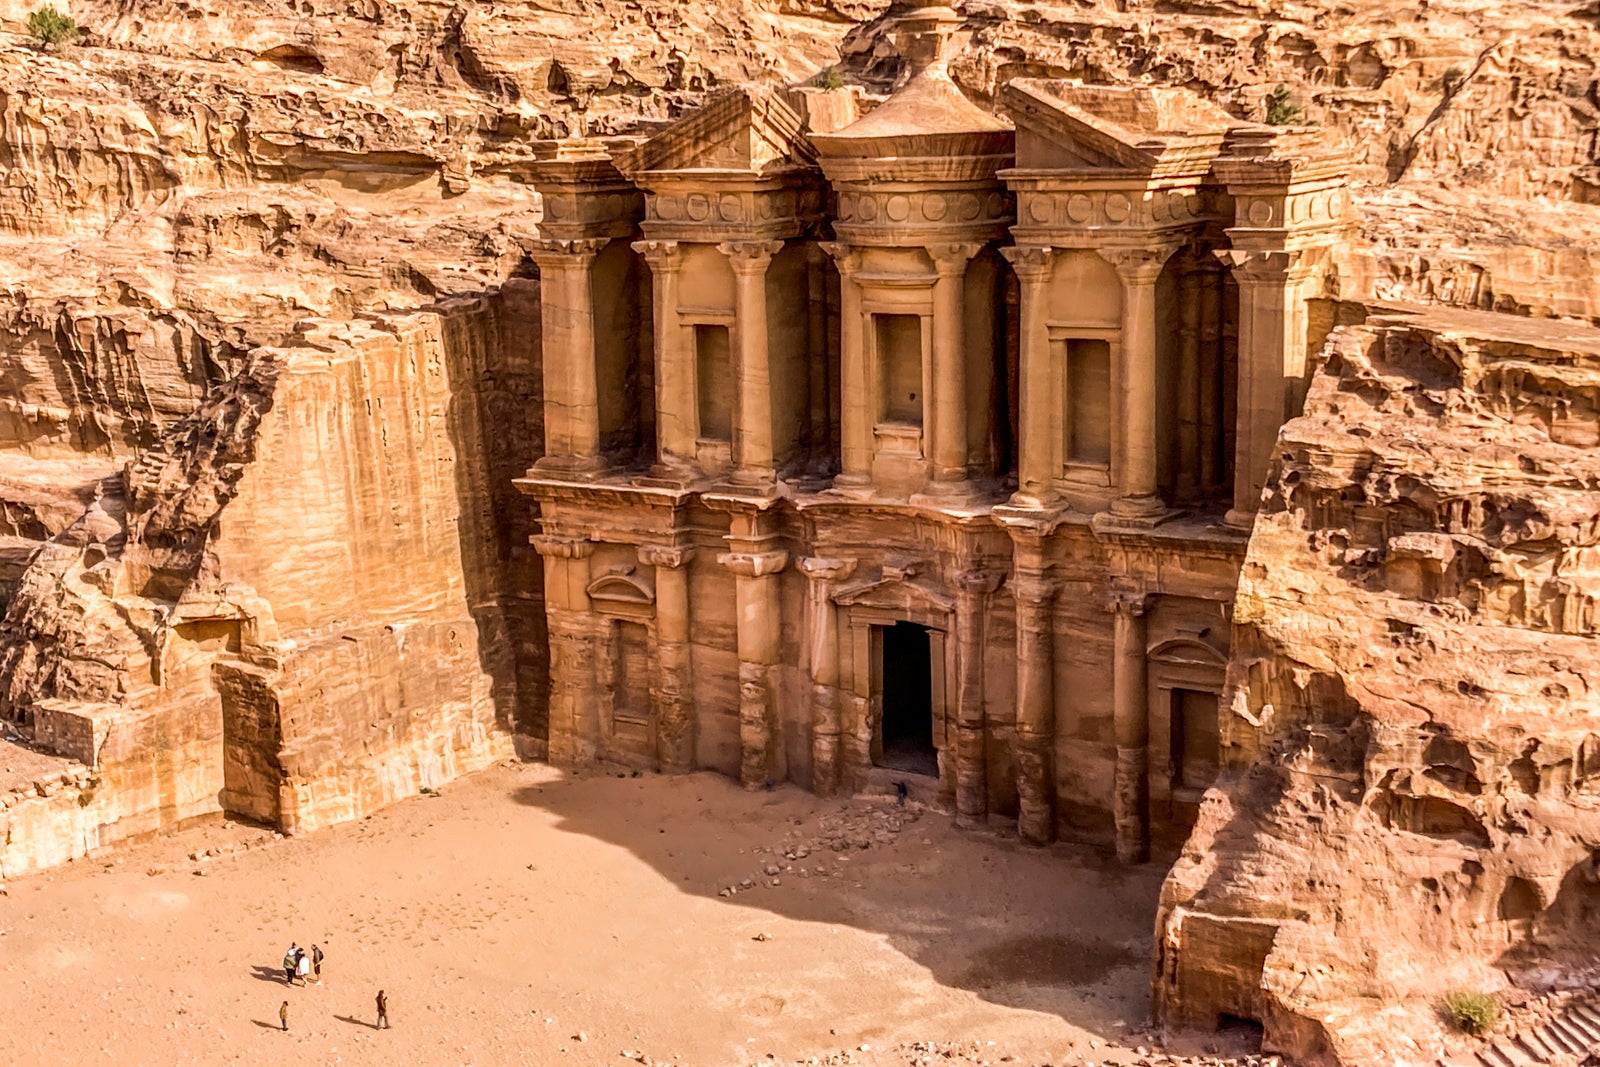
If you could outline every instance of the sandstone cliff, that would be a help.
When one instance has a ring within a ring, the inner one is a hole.
[[[1301,417],[1284,426],[1267,505],[1257,520],[1238,596],[1224,731],[1226,775],[1206,797],[1199,825],[1165,887],[1156,993],[1166,1023],[1210,1023],[1221,1013],[1262,1020],[1272,1042],[1305,1063],[1427,1063],[1448,1038],[1435,1015],[1441,996],[1456,989],[1499,991],[1510,980],[1537,989],[1592,957],[1594,925],[1600,914],[1600,658],[1596,653],[1600,583],[1600,332],[1461,313],[1380,317],[1333,332]]]

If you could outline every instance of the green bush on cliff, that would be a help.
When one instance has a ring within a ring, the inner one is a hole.
[[[74,19],[50,6],[43,6],[33,11],[27,18],[26,27],[29,34],[38,44],[46,48],[58,46],[76,40],[79,31]]]

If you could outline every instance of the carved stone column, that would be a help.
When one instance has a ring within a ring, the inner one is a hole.
[[[1054,250],[1048,247],[1012,246],[1000,250],[1012,264],[1020,287],[1020,454],[1018,460],[1018,489],[1010,502],[1017,507],[1043,507],[1054,497],[1054,481],[1060,469],[1057,421],[1060,399],[1053,386],[1053,364],[1047,325],[1047,290]]]
[[[655,568],[657,675],[652,681],[656,714],[657,757],[663,773],[687,773],[696,768],[696,727],[690,635],[691,626],[687,567],[695,552],[689,547],[641,545],[637,551],[640,562]]]
[[[1018,831],[1023,840],[1037,844],[1049,843],[1055,834],[1054,761],[1055,732],[1053,607],[1055,594],[1054,582],[1045,575],[1039,548],[1029,548],[1030,561],[1019,557],[1010,583],[1016,608],[1017,656],[1017,707],[1015,749],[1019,806]]]
[[[594,543],[577,538],[541,534],[529,539],[544,561],[546,610],[550,652],[549,759],[555,766],[572,767],[591,763],[597,754],[600,736],[598,690],[592,611],[587,592],[590,579],[588,559],[594,551]]]
[[[677,241],[646,240],[632,243],[632,248],[644,258],[652,272],[654,322],[657,456],[657,464],[663,468],[684,467],[694,460],[696,452],[695,368],[692,351],[688,350],[678,316],[680,276],[683,259],[683,249]]]
[[[933,292],[931,401],[931,438],[932,484],[929,491],[959,494],[967,490],[969,473],[965,311],[965,280],[968,263],[984,247],[977,243],[939,243],[926,248],[938,272]]]
[[[1114,728],[1116,755],[1113,808],[1117,859],[1125,864],[1140,864],[1149,858],[1148,753],[1149,730],[1147,686],[1146,601],[1142,595],[1118,594],[1113,601],[1114,620],[1113,679]]]
[[[739,663],[740,700],[741,782],[746,788],[757,788],[778,775],[777,726],[773,673],[779,658],[780,622],[779,572],[788,564],[788,552],[776,549],[777,534],[766,530],[764,516],[735,514],[729,540],[732,551],[719,555],[719,562],[734,573],[736,581],[736,627]]]
[[[736,480],[755,485],[773,480],[774,472],[772,400],[767,312],[766,274],[773,257],[783,248],[783,241],[725,242],[717,247],[729,258],[735,275],[735,360],[737,408],[733,436],[733,454]]]
[[[1176,244],[1131,248],[1099,248],[1098,253],[1115,267],[1123,285],[1120,358],[1112,367],[1113,391],[1117,414],[1113,429],[1112,472],[1118,495],[1110,510],[1114,517],[1136,521],[1157,519],[1167,510],[1159,495],[1157,433],[1157,334],[1156,283]]]
[[[1239,290],[1238,349],[1238,389],[1235,448],[1234,504],[1226,519],[1229,524],[1249,529],[1258,508],[1278,432],[1285,418],[1286,377],[1298,363],[1294,347],[1297,342],[1292,326],[1298,287],[1305,275],[1297,269],[1300,253],[1291,251],[1250,251],[1226,250],[1216,254],[1231,269]]]
[[[1201,316],[1206,276],[1202,271],[1194,269],[1191,256],[1186,256],[1179,288],[1179,322],[1176,415],[1177,413],[1176,442],[1178,455],[1177,476],[1178,491],[1184,498],[1193,498],[1201,484],[1200,429],[1201,413]]]
[[[825,242],[820,246],[834,258],[840,277],[840,305],[841,391],[840,402],[841,470],[834,480],[835,489],[858,492],[870,490],[873,452],[873,414],[864,334],[865,326],[861,289],[857,278],[861,261],[861,251],[841,242]]]
[[[983,670],[986,622],[990,596],[998,586],[1003,575],[981,570],[967,570],[958,575],[955,622],[957,646],[956,736],[955,740],[957,825],[971,829],[987,825],[988,805],[988,784]]]
[[[540,270],[542,349],[544,388],[545,455],[535,466],[548,469],[583,470],[599,467],[599,405],[592,289],[592,265],[607,242],[603,239],[577,240],[539,240],[528,252]]]
[[[812,557],[799,560],[798,564],[809,580],[808,616],[809,660],[812,695],[812,791],[819,796],[832,797],[839,789],[841,752],[840,633],[838,623],[838,609],[831,601],[833,585],[853,572],[856,561]]]

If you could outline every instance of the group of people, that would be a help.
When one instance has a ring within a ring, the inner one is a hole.
[[[320,984],[324,952],[314,943],[309,953],[296,944],[292,942],[285,955],[283,962],[286,984],[292,985],[298,976],[303,987],[310,979]]]
[[[321,947],[313,943],[309,952],[292,942],[282,959],[286,983],[292,986],[298,977],[302,986],[311,981],[321,984],[322,965],[325,957]],[[376,1018],[375,1029],[389,1028],[390,1024],[387,1015],[387,998],[384,990],[379,990],[376,995]],[[288,1031],[289,1002],[285,1000],[281,1003],[279,1011],[280,1026],[283,1031]]]

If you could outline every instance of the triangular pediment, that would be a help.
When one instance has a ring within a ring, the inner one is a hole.
[[[812,165],[816,159],[800,116],[775,93],[742,88],[724,92],[672,123],[646,141],[614,156],[617,167],[631,178],[644,173],[668,171],[735,171],[759,175],[775,168]]]
[[[1205,99],[1187,90],[1138,86],[1130,87],[1088,86],[1076,82],[1044,79],[1019,79],[1006,85],[1001,101],[1017,127],[1017,165],[1019,169],[1103,170],[1127,174],[1148,175],[1182,169],[1202,171],[1219,152],[1229,130],[1242,123]]]
[[[918,608],[931,613],[947,613],[954,610],[955,603],[952,597],[928,585],[911,578],[896,576],[885,577],[846,587],[834,598],[836,603],[846,607],[861,606],[876,607],[892,612]]]

